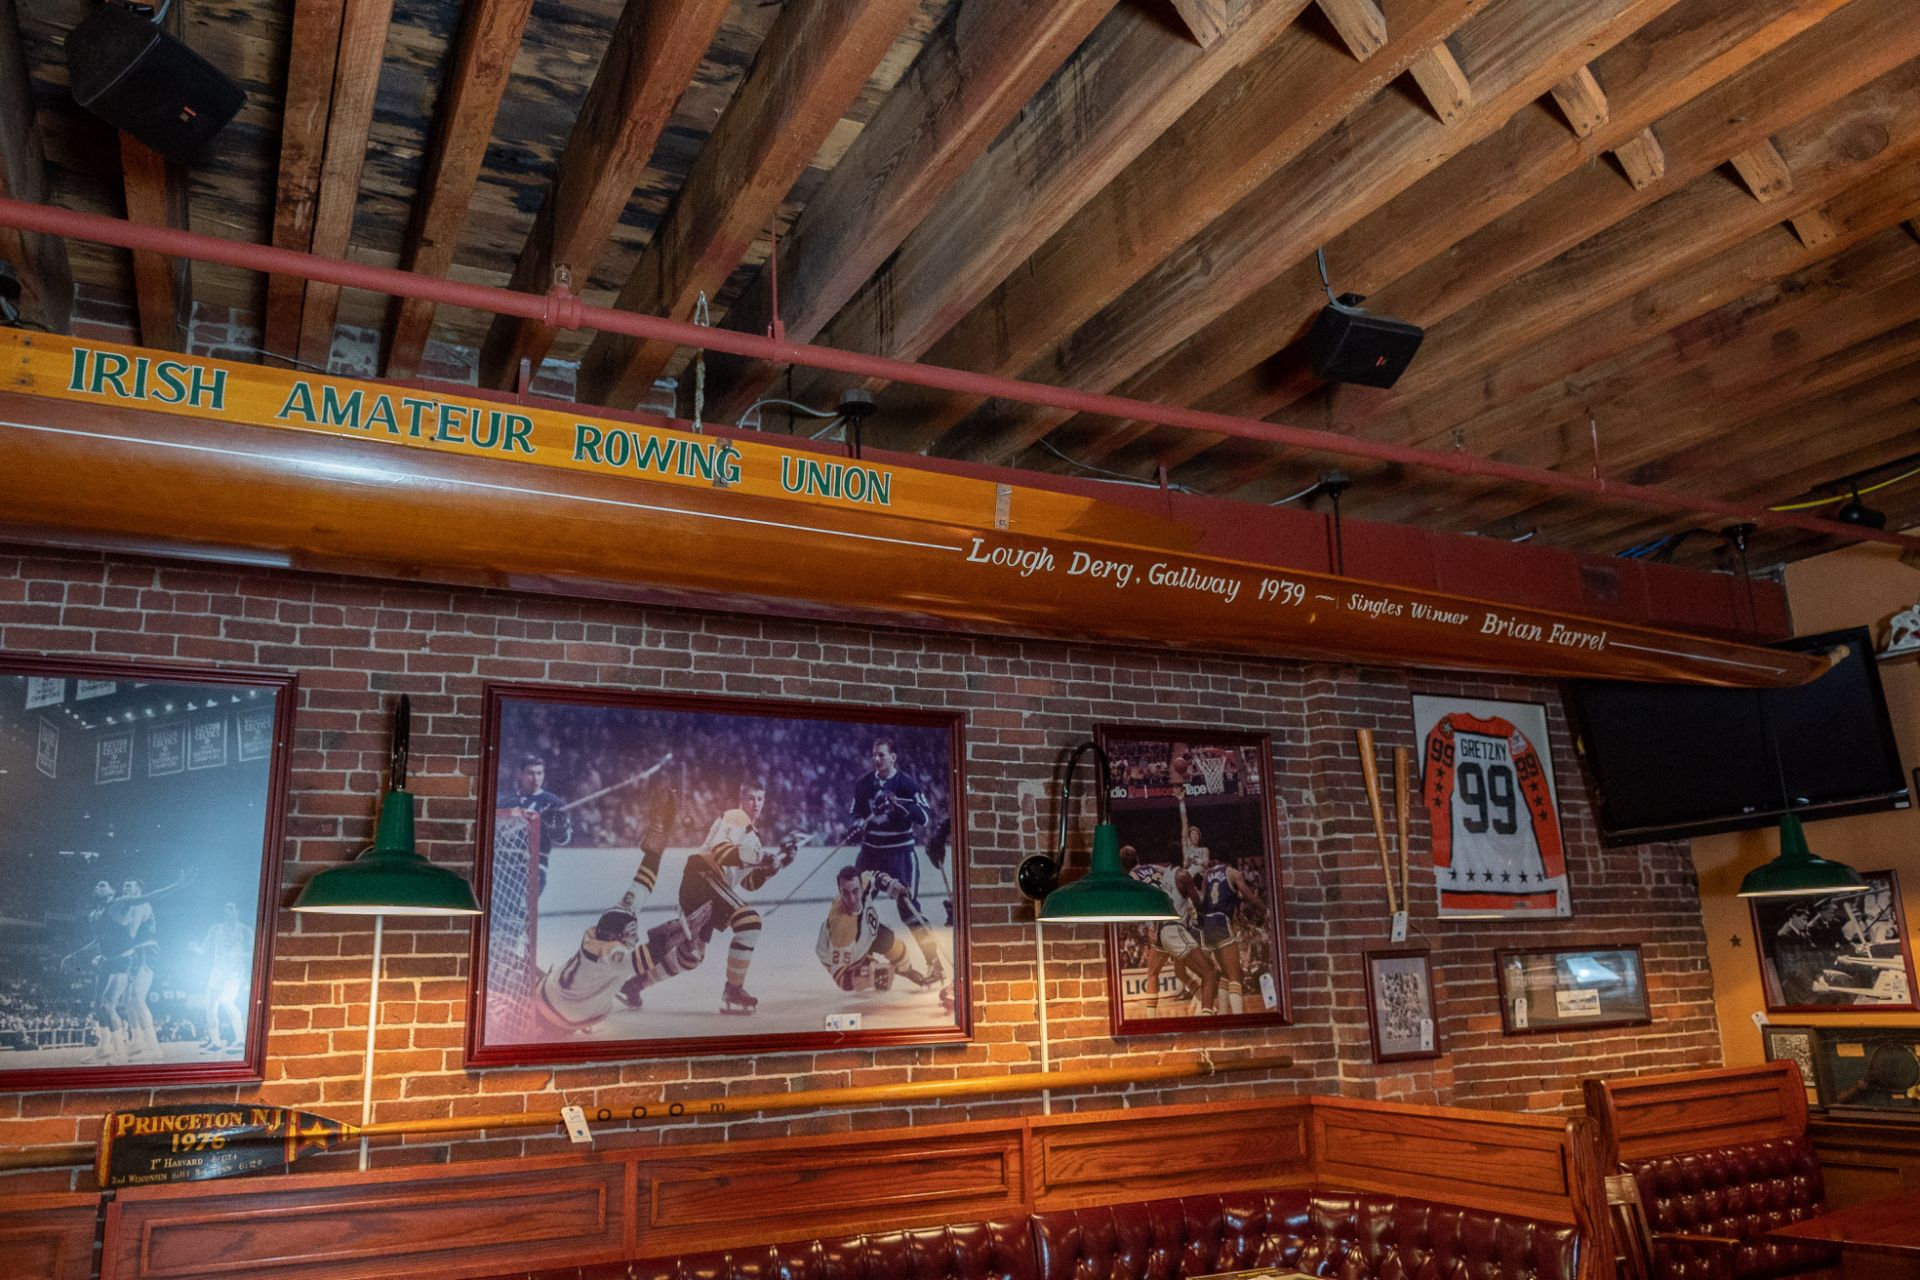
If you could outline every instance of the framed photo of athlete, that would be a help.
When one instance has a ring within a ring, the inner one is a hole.
[[[1177,923],[1110,925],[1108,943],[1111,1022],[1115,1036],[1230,1026],[1288,1024],[1290,1012],[1269,738],[1258,733],[1106,724],[1096,728],[1096,739],[1110,761],[1108,809],[1131,874],[1165,892],[1182,916]]]
[[[1776,1012],[1852,1010],[1914,1011],[1915,969],[1895,871],[1865,872],[1866,892],[1749,899],[1767,1009]]]
[[[263,1072],[268,980],[296,681],[288,674],[0,656],[0,1091],[199,1084],[258,1080]],[[256,724],[259,752],[185,767],[189,740],[226,740],[244,718]]]
[[[1572,914],[1553,760],[1544,705],[1417,693],[1411,697],[1417,745],[1421,760],[1421,802],[1428,815],[1440,918],[1517,919],[1564,918]]]
[[[1420,947],[1369,951],[1363,957],[1373,1061],[1380,1064],[1440,1057],[1430,952]]]
[[[481,1065],[966,1041],[971,1036],[966,937],[962,719],[960,714],[494,684],[486,689],[479,888],[486,914],[476,925],[467,1061]]]
[[[1653,1019],[1639,944],[1612,946],[1501,950],[1496,953],[1495,968],[1500,990],[1504,1032],[1511,1035],[1649,1024]]]

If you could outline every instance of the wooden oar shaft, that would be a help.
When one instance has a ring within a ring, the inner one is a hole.
[[[1282,1069],[1292,1066],[1290,1055],[1266,1055],[1222,1062],[1194,1061],[1165,1065],[1074,1069],[1005,1075],[799,1091],[679,1099],[651,1098],[635,1103],[606,1106],[587,1110],[588,1120],[654,1120],[879,1104],[1186,1079],[1236,1072]],[[490,1129],[553,1127],[564,1123],[560,1112],[556,1110],[375,1123],[360,1132],[368,1136],[406,1136]]]

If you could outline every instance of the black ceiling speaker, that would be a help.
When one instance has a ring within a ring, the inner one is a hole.
[[[1424,329],[1407,322],[1370,313],[1344,300],[1332,301],[1318,315],[1306,339],[1314,375],[1327,381],[1384,388],[1391,387],[1409,366],[1423,339]]]
[[[114,2],[99,5],[69,33],[65,45],[73,96],[81,106],[175,162],[186,163],[235,116],[244,101],[244,92],[211,64],[156,25],[148,14]]]

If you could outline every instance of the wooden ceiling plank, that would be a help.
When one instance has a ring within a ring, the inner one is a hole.
[[[1139,284],[1071,335],[1071,339],[1024,373],[1030,380],[1108,391],[1149,366],[1340,234],[1499,127],[1579,66],[1670,9],[1672,0],[1617,0],[1568,8],[1499,0],[1456,36],[1475,81],[1476,104],[1469,116],[1452,126],[1437,126],[1423,106],[1394,94],[1381,95],[1217,223],[1153,269]],[[972,460],[999,461],[1016,455],[1070,415],[1023,410],[958,433],[953,451]]]
[[[1546,113],[1522,113],[1499,134],[1426,179],[1327,246],[1336,276],[1366,294],[1377,310],[1431,326],[1481,295],[1523,275],[1648,203],[1659,192],[1637,192],[1585,158],[1660,118],[1668,155],[1670,190],[1776,130],[1821,108],[1920,51],[1912,22],[1897,0],[1865,0],[1784,14],[1732,0],[1722,0],[1715,14],[1693,4],[1650,26],[1595,65],[1617,88],[1614,120],[1582,145],[1569,146],[1559,122]],[[1294,344],[1325,302],[1311,261],[1298,264],[1123,387],[1124,394],[1259,416],[1286,409],[1319,386]],[[1436,354],[1428,348],[1408,375],[1418,379]],[[1096,461],[1104,452],[1096,435],[1087,453]]]
[[[568,267],[578,288],[589,278],[654,151],[660,135],[728,11],[728,0],[627,0],[558,162],[552,183],[517,258],[509,287],[529,293],[547,293],[556,267]],[[523,357],[537,369],[553,342],[554,331],[532,320],[501,316],[492,322],[481,350],[480,382],[496,389],[514,386]]]
[[[1238,24],[1207,48],[1198,47],[1139,6],[1117,5],[1073,58],[1044,87],[820,335],[822,345],[906,359],[921,359],[949,328],[984,299],[1193,105],[1289,26],[1310,0],[1253,0],[1240,9]],[[801,400],[829,399],[843,379],[794,370]]]
[[[1652,128],[1646,128],[1614,152],[1629,180],[1637,190],[1645,190],[1655,185],[1666,174],[1666,156]]]
[[[326,153],[326,139],[347,0],[296,0],[291,20],[271,244],[304,253],[312,249],[317,202]],[[295,276],[269,275],[263,328],[265,349],[284,357],[297,358],[307,282]]]
[[[311,252],[324,257],[345,258],[350,243],[392,12],[394,0],[346,0],[318,194],[315,203]],[[313,280],[305,289],[300,324],[299,359],[321,367],[329,363],[336,325],[340,286]]]
[[[1341,121],[1376,97],[1383,86],[1484,6],[1489,0],[1400,0],[1393,40],[1365,64],[1353,62],[1306,23],[1294,25],[1236,73],[1225,78],[925,354],[930,363],[1014,377],[1042,358],[1068,333],[1120,297],[1160,262],[1302,155]],[[883,429],[869,436],[908,452],[926,447],[983,403],[981,397],[896,386]],[[1248,118],[1273,122],[1268,128],[1246,129]]]
[[[1570,76],[1552,88],[1549,92],[1577,137],[1588,138],[1610,119],[1610,106],[1607,96],[1601,88],[1591,67],[1583,65]]]
[[[788,340],[811,342],[969,169],[1115,5],[1115,0],[1073,0],[1039,5],[1025,0],[975,0],[955,7],[806,206],[779,245],[781,323]],[[779,372],[775,365],[708,356],[707,411],[715,421],[735,421],[765,392]],[[771,274],[763,269],[726,313],[728,328],[767,333],[771,322]],[[1202,45],[1218,40],[1243,4],[1195,0],[1222,24]]]
[[[184,351],[191,305],[190,261],[151,251],[137,250],[132,253],[136,308],[141,344],[151,348]],[[123,189],[128,220],[143,225],[187,229],[187,189],[183,174],[165,158],[124,132],[119,137]]]
[[[1809,250],[1816,250],[1833,241],[1839,232],[1833,220],[1823,208],[1809,208],[1789,219],[1789,224],[1802,244]]]
[[[1754,197],[1764,203],[1791,192],[1793,185],[1792,172],[1776,146],[1770,139],[1733,156],[1731,163]]]
[[[0,0],[0,196],[37,203],[48,203],[51,191],[44,142],[32,96],[32,83],[15,0]],[[27,318],[63,333],[70,325],[74,278],[64,238],[0,230],[0,258],[11,264],[22,282],[21,313]]]
[[[1334,28],[1354,59],[1365,61],[1385,46],[1389,38],[1388,20],[1375,0],[1316,0],[1318,7]]]
[[[784,198],[852,104],[898,36],[918,0],[789,0],[764,40],[752,68],[709,137],[615,301],[617,308],[651,315],[691,319],[700,294],[712,300],[779,209]],[[676,346],[602,332],[594,337],[581,362],[577,399],[625,409],[637,403],[674,357]]]
[[[440,82],[444,87],[437,107],[433,138],[415,197],[413,219],[401,255],[401,269],[444,277],[451,268],[516,54],[520,47],[534,0],[475,0],[464,6],[453,55]],[[383,371],[388,378],[409,379],[417,374],[436,310],[430,300],[395,298],[390,304],[384,340]]]
[[[1442,41],[1417,58],[1408,70],[1442,124],[1452,124],[1471,108],[1473,100],[1470,82],[1446,43]]]

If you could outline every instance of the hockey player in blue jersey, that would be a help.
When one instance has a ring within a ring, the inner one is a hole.
[[[895,899],[901,920],[924,957],[928,980],[937,983],[945,976],[945,966],[938,943],[918,905],[919,879],[915,829],[932,823],[932,811],[917,782],[898,767],[896,748],[891,739],[879,738],[872,743],[870,757],[874,769],[856,782],[850,810],[852,828],[862,843],[853,869],[883,873],[904,888],[913,905],[910,911],[905,899]]]

